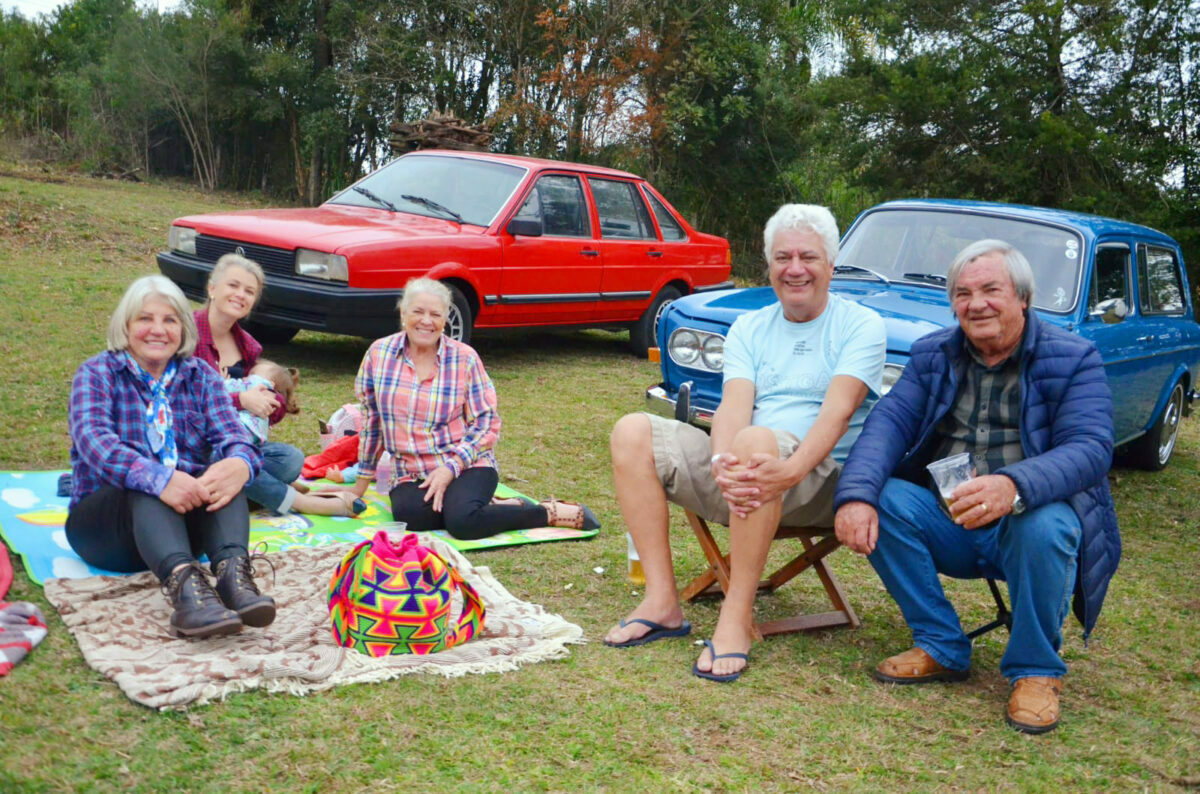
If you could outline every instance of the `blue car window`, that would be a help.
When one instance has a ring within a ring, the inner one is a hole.
[[[1033,301],[1035,307],[1054,313],[1066,314],[1077,306],[1084,240],[1074,230],[1032,221],[972,212],[899,209],[874,211],[863,217],[846,240],[837,260],[838,265],[864,269],[858,277],[875,279],[877,273],[891,281],[901,281],[936,289],[945,289],[936,277],[945,275],[956,254],[969,244],[982,239],[997,239],[1013,245],[1025,255],[1034,270],[1036,289]],[[852,271],[845,276],[856,277]]]
[[[1182,314],[1185,307],[1181,276],[1177,258],[1172,250],[1157,246],[1141,244],[1138,247],[1138,272],[1139,300],[1144,314]]]
[[[1129,248],[1124,245],[1103,245],[1097,249],[1089,303],[1089,312],[1094,311],[1096,306],[1103,301],[1114,299],[1123,299],[1128,307],[1130,302],[1128,280]]]

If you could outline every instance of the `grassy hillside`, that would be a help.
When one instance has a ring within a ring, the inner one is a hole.
[[[453,679],[412,676],[384,684],[346,687],[306,698],[250,693],[185,713],[156,713],[135,705],[85,665],[75,643],[37,588],[19,574],[8,599],[36,601],[50,615],[50,637],[0,685],[0,791],[113,790],[662,790],[1125,790],[1191,788],[1200,785],[1200,589],[1198,582],[1200,437],[1196,418],[1188,421],[1173,463],[1163,474],[1115,471],[1113,479],[1126,554],[1095,634],[1086,648],[1074,619],[1067,624],[1064,654],[1070,664],[1061,729],[1039,739],[1016,734],[1002,724],[1007,685],[997,672],[1005,635],[997,631],[978,644],[973,677],[959,686],[880,687],[866,675],[878,659],[909,647],[909,633],[866,561],[841,551],[832,560],[864,625],[859,629],[774,638],[753,647],[750,671],[736,685],[717,686],[689,675],[698,648],[683,640],[618,652],[598,642],[604,631],[638,601],[624,574],[624,528],[612,496],[606,436],[618,416],[641,407],[643,387],[657,380],[656,366],[630,358],[621,335],[589,333],[517,333],[480,338],[477,345],[498,388],[504,428],[499,454],[503,480],[531,495],[583,500],[595,508],[605,528],[593,542],[540,545],[473,555],[514,593],[582,625],[591,644],[572,648],[570,658],[505,674]],[[108,315],[131,278],[151,271],[172,217],[246,204],[245,198],[204,195],[180,186],[116,183],[0,165],[0,366],[0,469],[64,468],[67,460],[65,409],[71,375],[80,361],[101,349]],[[316,451],[316,420],[352,398],[352,381],[367,341],[306,333],[267,354],[302,371],[302,414],[283,423],[276,438]],[[949,582],[946,586],[968,625],[988,620],[990,598],[981,582]],[[819,606],[815,584],[805,581],[759,601],[764,616]],[[678,513],[673,527],[679,576],[693,576],[705,563]],[[686,607],[697,639],[712,633],[716,604]]]

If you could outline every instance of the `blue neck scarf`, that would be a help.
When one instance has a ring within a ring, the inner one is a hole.
[[[126,350],[126,357],[142,381],[151,392],[151,398],[145,413],[145,432],[148,445],[155,456],[161,463],[169,468],[174,468],[178,461],[178,454],[173,427],[173,414],[165,391],[173,380],[178,370],[178,363],[173,357],[169,362],[161,378],[155,380]]]

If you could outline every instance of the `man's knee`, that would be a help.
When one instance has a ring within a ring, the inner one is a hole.
[[[904,532],[915,527],[921,522],[914,517],[917,511],[924,508],[923,502],[937,499],[930,490],[900,478],[890,478],[886,483],[879,497],[879,515],[880,533],[889,533]]]
[[[615,467],[628,465],[635,461],[644,461],[653,457],[651,437],[652,433],[649,417],[640,413],[632,413],[624,416],[615,423],[610,438],[611,455]]]
[[[745,460],[754,454],[763,453],[778,456],[779,452],[779,443],[774,432],[770,428],[752,425],[743,428],[736,433],[732,443],[732,452],[741,460]]]
[[[1028,549],[1033,553],[1042,553],[1053,550],[1065,554],[1074,554],[1078,548],[1082,531],[1080,521],[1072,508],[1065,502],[1057,502],[1040,507],[1018,516],[1010,516],[1004,541],[1019,549]]]

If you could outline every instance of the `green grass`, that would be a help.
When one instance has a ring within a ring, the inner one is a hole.
[[[1064,653],[1070,665],[1061,729],[1039,739],[1016,734],[1002,724],[1006,685],[997,670],[1005,636],[994,632],[976,647],[973,678],[957,686],[881,688],[866,675],[879,658],[909,647],[901,617],[865,560],[841,551],[831,559],[864,623],[860,629],[778,637],[754,646],[750,671],[734,686],[711,685],[689,675],[698,648],[683,640],[618,652],[599,643],[602,633],[637,602],[637,590],[624,578],[624,530],[612,494],[606,436],[618,416],[641,407],[643,387],[657,380],[657,367],[631,358],[617,333],[513,333],[476,340],[498,390],[504,424],[499,452],[503,480],[529,495],[583,500],[595,508],[605,526],[595,541],[520,547],[475,555],[514,593],[582,625],[591,644],[572,647],[569,658],[506,674],[460,678],[408,677],[384,684],[351,686],[304,698],[248,693],[184,713],[156,713],[135,705],[84,663],[75,643],[37,588],[19,572],[9,598],[34,600],[50,615],[50,636],[0,686],[0,791],[111,790],[630,790],[1163,790],[1200,787],[1200,586],[1198,582],[1200,431],[1190,419],[1171,467],[1159,475],[1119,470],[1112,476],[1126,549],[1097,630],[1086,648],[1073,618],[1067,623]],[[179,186],[115,183],[0,164],[0,367],[0,468],[63,468],[67,462],[66,405],[71,374],[83,359],[101,349],[108,315],[131,278],[150,271],[172,217],[249,203],[236,196],[207,196]],[[283,423],[275,437],[314,451],[317,420],[352,398],[352,381],[367,341],[306,333],[267,354],[302,371],[302,414]],[[815,578],[759,600],[762,616],[821,606]],[[971,626],[990,618],[990,598],[981,582],[951,582],[946,588]],[[702,554],[677,513],[673,527],[679,576],[693,576],[704,567]],[[713,631],[717,604],[685,607],[699,638]]]

